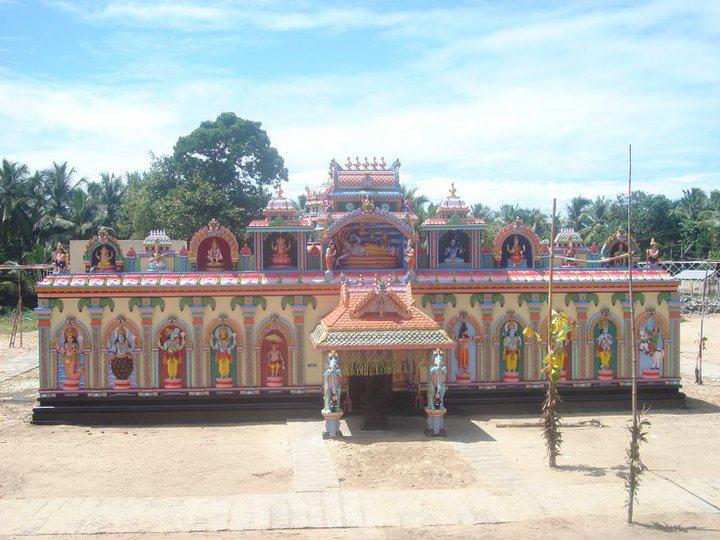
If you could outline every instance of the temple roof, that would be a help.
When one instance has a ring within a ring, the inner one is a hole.
[[[293,202],[284,197],[282,188],[279,184],[276,189],[276,194],[268,202],[263,212],[266,217],[270,219],[277,217],[292,218],[298,216],[298,211]]]
[[[554,240],[556,245],[563,245],[567,244],[571,241],[576,246],[583,245],[584,241],[580,233],[576,231],[571,227],[563,227],[560,231],[556,236]]]
[[[484,229],[488,225],[481,219],[470,216],[470,207],[457,194],[454,183],[452,183],[447,197],[438,205],[436,217],[426,219],[419,227],[424,230],[433,229],[463,228],[478,229]]]
[[[437,208],[437,215],[441,218],[449,218],[456,216],[463,218],[469,214],[470,210],[469,206],[459,197],[458,197],[454,183],[451,183],[451,185],[448,196],[440,204]]]
[[[408,349],[445,348],[452,345],[452,341],[438,323],[415,307],[410,286],[393,286],[376,277],[375,285],[368,287],[360,285],[355,286],[341,285],[339,305],[323,319],[310,336],[315,349],[374,348],[399,348]]]
[[[340,166],[334,159],[330,163],[330,173],[334,190],[339,191],[346,189],[354,190],[361,189],[376,191],[381,190],[393,190],[398,188],[399,184],[398,172],[400,165],[399,159],[388,167],[383,157],[379,163],[375,157],[371,163],[367,157],[361,162],[357,156],[354,162],[348,157],[345,167]]]

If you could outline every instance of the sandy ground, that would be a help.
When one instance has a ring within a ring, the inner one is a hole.
[[[29,421],[37,390],[36,369],[0,383],[0,498],[64,497],[213,495],[287,492],[293,489],[293,469],[288,431],[285,423],[171,427],[167,426],[127,427],[33,426]],[[559,469],[552,471],[543,464],[545,450],[533,416],[452,418],[454,434],[444,440],[427,440],[412,428],[362,435],[349,421],[353,437],[346,441],[326,441],[342,489],[420,489],[430,486],[446,488],[492,488],[496,470],[479,471],[462,453],[463,437],[472,432],[496,443],[503,471],[517,493],[526,493],[535,486],[557,486],[557,504],[571,509],[573,502],[561,488],[584,483],[623,483],[628,414],[607,413],[592,415],[566,415]],[[687,410],[652,410],[649,415],[652,425],[648,443],[641,448],[644,461],[650,470],[645,473],[685,486],[706,479],[720,479],[720,313],[706,319],[705,385],[693,384],[699,324],[696,316],[682,323],[682,366],[684,390],[689,397]],[[644,524],[628,530],[622,523],[622,501],[618,501],[618,514],[610,518],[531,520],[482,526],[411,529],[391,528],[322,532],[328,538],[362,537],[373,538],[449,538],[511,536],[597,537],[600,530],[606,536],[654,537],[662,533],[682,533],[684,538],[720,537],[720,513],[657,515],[643,505],[642,490],[639,509]],[[269,538],[306,538],[318,534],[305,531],[267,532]],[[6,336],[0,336],[0,363],[18,352],[6,349]],[[25,335],[26,352],[32,352],[37,336]],[[251,533],[232,532],[233,537],[250,537]],[[720,490],[713,501],[720,506]]]

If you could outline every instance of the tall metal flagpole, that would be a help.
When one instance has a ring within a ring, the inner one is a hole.
[[[633,292],[633,254],[631,248],[631,236],[632,182],[632,147],[630,144],[629,152],[628,189],[627,216],[627,244],[628,266],[628,298],[630,306],[630,344],[632,371],[631,375],[632,383],[632,426],[633,438],[637,432],[638,424],[637,393],[637,361],[635,345],[635,316]],[[631,492],[628,499],[628,514],[627,518],[628,524],[632,522],[634,499],[634,494],[631,487]],[[635,475],[631,466],[630,475]],[[631,485],[635,480],[631,479]]]

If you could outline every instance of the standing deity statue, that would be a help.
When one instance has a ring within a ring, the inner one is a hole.
[[[159,348],[166,352],[163,362],[165,365],[168,379],[177,379],[181,360],[181,356],[184,352],[186,344],[185,339],[185,333],[180,330],[180,328],[174,327],[171,332],[167,340],[159,342]]]
[[[213,334],[213,340],[211,348],[216,351],[216,361],[218,368],[218,373],[220,378],[225,379],[229,378],[233,359],[231,354],[236,343],[236,336],[234,331],[223,324],[217,328]]]
[[[208,268],[217,268],[223,266],[223,255],[216,238],[214,238],[207,253],[207,264]]]
[[[331,239],[328,244],[325,254],[325,263],[327,272],[332,272],[335,266],[338,253],[337,248],[333,239]]]
[[[470,356],[469,343],[474,339],[469,336],[467,323],[463,321],[455,338],[456,344],[456,348],[455,350],[458,367],[459,375],[467,375],[469,372]]]
[[[607,321],[604,321],[601,325],[601,331],[596,340],[597,347],[596,351],[596,355],[600,362],[602,370],[609,371],[611,367],[613,341],[613,337],[609,330],[609,325]]]
[[[447,368],[444,361],[442,350],[436,349],[433,354],[433,363],[429,370],[429,374],[427,390],[427,397],[428,403],[427,408],[431,410],[445,410],[444,403],[444,397],[446,390],[446,380]]]
[[[108,350],[112,355],[110,362],[112,371],[117,380],[128,380],[133,370],[133,364],[132,349],[134,346],[134,337],[132,332],[128,332],[124,326],[120,326],[115,331],[109,340],[107,346]]]
[[[56,351],[61,360],[65,370],[65,378],[68,383],[63,384],[64,387],[77,387],[82,376],[84,369],[80,361],[80,352],[82,348],[82,338],[79,334],[76,328],[71,326],[64,331],[62,341],[56,349]]]
[[[509,321],[505,326],[506,334],[502,341],[503,353],[503,358],[505,362],[506,371],[516,373],[518,369],[519,355],[519,351],[521,343],[521,338],[517,333],[518,325],[513,321]]]
[[[285,368],[285,360],[279,346],[279,342],[273,341],[267,355],[267,362],[269,369],[269,377],[274,378],[281,377],[281,373]]]
[[[405,251],[405,258],[407,265],[408,271],[413,272],[415,269],[417,256],[416,249],[412,238],[408,238]]]
[[[340,412],[340,407],[342,395],[342,389],[341,385],[342,375],[339,365],[339,357],[335,351],[331,351],[328,356],[328,367],[325,371],[323,377],[323,395],[324,403],[323,412]]]

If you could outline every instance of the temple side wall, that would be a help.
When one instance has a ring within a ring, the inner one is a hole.
[[[185,333],[183,392],[204,393],[218,390],[213,330],[224,324],[236,334],[230,384],[221,390],[238,392],[277,391],[317,392],[320,386],[324,355],[314,349],[308,337],[323,317],[337,306],[337,295],[264,296],[212,297],[208,296],[148,298],[41,298],[38,311],[40,334],[39,356],[41,393],[85,392],[101,394],[117,391],[107,344],[120,320],[136,337],[132,354],[134,363],[129,392],[154,394],[179,389],[163,387],[159,340],[164,328],[177,328]],[[472,329],[473,363],[468,384],[483,388],[503,384],[542,385],[542,360],[546,345],[522,337],[517,382],[503,383],[503,339],[509,322],[515,322],[519,336],[528,324],[545,335],[547,304],[542,294],[499,293],[415,295],[416,306],[439,322],[453,339],[458,324],[464,320]],[[598,380],[597,332],[607,320],[613,337],[612,384],[626,384],[631,375],[628,333],[630,325],[629,304],[616,293],[562,294],[555,297],[556,309],[565,310],[576,323],[567,363],[568,383],[581,386],[608,382]],[[659,375],[661,382],[676,384],[679,378],[680,307],[673,294],[646,291],[635,305],[637,329],[658,327],[660,336],[653,342],[664,350]],[[280,347],[285,365],[282,385],[268,386],[264,338],[271,334],[287,345]],[[83,369],[76,388],[64,388],[65,372],[74,369],[63,358],[64,331],[73,324],[79,337],[77,364]],[[458,370],[453,351],[448,359],[451,384],[459,384],[454,370]]]

